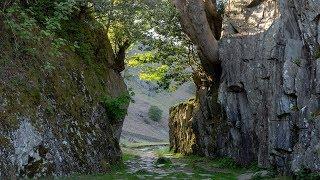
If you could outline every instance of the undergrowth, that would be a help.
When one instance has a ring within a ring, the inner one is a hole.
[[[50,41],[51,45],[50,46],[49,55],[53,56],[58,57],[62,55],[61,48],[66,45],[66,40],[55,35],[57,31],[61,30],[61,21],[66,20],[70,17],[71,13],[76,10],[76,2],[72,0],[61,1],[53,0],[42,0],[32,2],[22,3],[18,1],[12,3],[2,11],[0,9],[0,16],[4,16],[4,24],[7,29],[10,30],[13,35],[13,39],[15,48],[15,53],[19,53],[24,54],[26,53],[32,57],[38,55],[36,54],[42,53],[41,49],[37,48],[37,44],[42,44],[44,40]]]
[[[109,118],[114,121],[117,121],[122,119],[126,116],[127,112],[127,110],[126,106],[130,103],[131,97],[129,93],[124,93],[119,96],[114,98],[113,98],[109,96],[105,96],[103,97],[101,102],[103,105],[106,111],[108,118]]]

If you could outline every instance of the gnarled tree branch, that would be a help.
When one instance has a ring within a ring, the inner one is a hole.
[[[220,38],[221,28],[221,19],[218,17],[222,17],[218,13],[216,4],[216,0],[172,0],[174,4],[180,13],[180,19],[182,27],[184,31],[189,37],[198,47],[201,52],[202,58],[202,64],[208,73],[212,74],[209,69],[213,69],[220,65],[218,50],[218,38]],[[218,24],[214,24],[218,22]]]

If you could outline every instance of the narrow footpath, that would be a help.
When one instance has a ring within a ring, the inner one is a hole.
[[[211,159],[211,158],[195,156],[184,156],[180,154],[175,154],[170,152],[167,145],[149,145],[128,146],[122,147],[123,153],[123,164],[118,166],[113,167],[112,171],[106,174],[102,174],[85,176],[73,176],[65,179],[88,180],[134,180],[165,179],[163,180],[172,179],[195,180],[248,180],[252,179],[257,180],[263,179],[284,180],[290,180],[293,178],[287,177],[276,177],[269,171],[260,169],[256,166],[245,167],[241,167],[235,164],[231,159],[223,158]]]
[[[129,152],[136,156],[124,161],[127,168],[127,173],[133,176],[138,179],[200,179],[205,180],[209,179],[226,180],[231,180],[235,179],[244,180],[258,178],[262,176],[266,176],[268,172],[266,171],[259,171],[253,168],[251,169],[244,169],[237,167],[229,160],[224,159],[216,160],[209,160],[211,159],[195,156],[191,156],[187,157],[180,155],[170,153],[167,146],[148,146],[144,147],[140,147],[130,148]]]

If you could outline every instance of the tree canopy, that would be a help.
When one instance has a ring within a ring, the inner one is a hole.
[[[157,1],[149,0],[133,0],[129,1],[121,0],[116,1],[100,1],[101,6],[97,1],[95,7],[100,10],[94,12],[99,21],[106,26],[110,40],[114,50],[120,52],[124,50],[136,53],[129,53],[126,61],[129,66],[138,67],[141,69],[140,78],[144,80],[153,81],[157,82],[163,89],[173,88],[178,85],[191,79],[191,73],[197,66],[198,59],[195,48],[187,36],[184,34],[180,25],[178,13],[170,0],[161,0]]]
[[[72,44],[76,48],[80,48],[73,42],[68,43],[66,39],[62,38],[57,35],[61,27],[61,23],[66,20],[72,18],[75,12],[84,11],[89,12],[106,29],[114,54],[117,63],[123,63],[126,58],[127,65],[141,68],[140,78],[144,80],[148,80],[156,82],[166,89],[173,87],[191,79],[191,73],[198,67],[198,61],[197,50],[188,37],[182,30],[179,19],[179,15],[170,0],[30,0],[5,0],[0,3],[1,10],[0,13],[4,16],[6,25],[12,29],[12,32],[23,39],[37,43],[43,38],[52,38],[52,55],[59,55],[59,48],[67,44]],[[41,33],[33,33],[35,29],[41,29]],[[123,68],[119,68],[119,72],[123,70]],[[29,51],[36,51],[34,48]]]

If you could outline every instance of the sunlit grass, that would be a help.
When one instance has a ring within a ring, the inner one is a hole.
[[[156,155],[160,157],[163,157],[167,155],[171,155],[174,153],[170,152],[170,151],[169,147],[165,146],[166,147],[160,147],[159,149],[155,150]]]
[[[138,157],[135,153],[128,152],[124,152],[123,155],[122,159],[124,160],[122,161],[128,161],[134,159]]]

